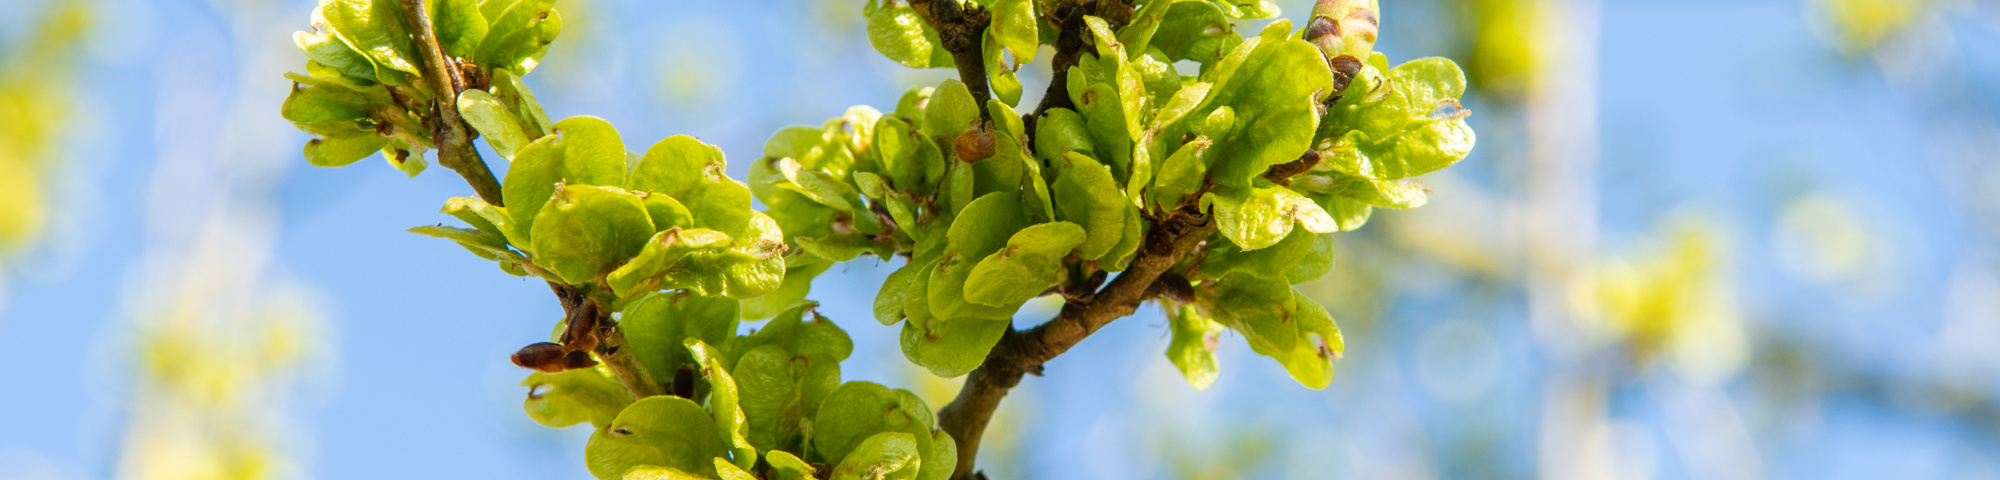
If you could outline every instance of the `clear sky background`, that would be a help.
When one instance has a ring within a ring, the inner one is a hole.
[[[1726,279],[1756,344],[1751,367],[1712,390],[1687,389],[1654,369],[1617,370],[1606,400],[1616,458],[1645,478],[1704,478],[1709,434],[1728,430],[1751,442],[1754,478],[2000,478],[2000,307],[2000,268],[1988,197],[1953,185],[1999,186],[2000,8],[1967,1],[1914,47],[1870,57],[1841,55],[1796,0],[1605,0],[1601,7],[1597,67],[1597,234],[1607,255],[1644,249],[1665,219],[1697,216],[1722,231]],[[437,207],[470,189],[442,167],[411,180],[374,158],[340,169],[309,168],[297,152],[306,138],[277,115],[288,72],[304,69],[290,33],[307,27],[310,0],[94,0],[96,28],[81,50],[77,118],[60,154],[58,226],[0,288],[0,339],[9,358],[0,405],[0,479],[113,477],[133,404],[133,325],[148,313],[147,289],[163,284],[149,271],[189,247],[216,218],[247,218],[259,282],[297,286],[319,313],[317,346],[273,428],[304,476],[316,478],[582,478],[583,427],[559,431],[535,426],[520,411],[525,372],[505,360],[518,347],[542,339],[561,313],[543,283],[505,275],[451,243],[405,233],[404,228],[450,221]],[[1221,378],[1206,392],[1189,389],[1162,355],[1169,334],[1156,308],[1116,322],[1066,354],[1008,398],[997,446],[981,457],[994,478],[1178,478],[1207,467],[1256,478],[1534,478],[1548,376],[1568,368],[1538,350],[1519,283],[1470,275],[1446,261],[1374,257],[1366,244],[1396,237],[1380,232],[1344,236],[1342,269],[1376,269],[1374,289],[1314,289],[1324,304],[1377,303],[1370,318],[1339,318],[1349,337],[1339,379],[1322,392],[1302,388],[1232,335],[1224,339]],[[905,89],[946,79],[949,70],[909,71],[873,52],[862,33],[861,0],[559,0],[566,30],[529,82],[551,116],[596,115],[612,121],[633,151],[673,134],[689,134],[724,148],[738,179],[770,133],[790,124],[816,125],[858,103],[890,108]],[[901,263],[862,259],[830,269],[811,294],[857,344],[844,376],[914,389],[940,408],[954,390],[907,366],[895,344],[896,329],[874,323],[868,309],[879,280]],[[1481,146],[1448,177],[1430,179],[1436,205],[1412,212],[1379,212],[1368,230],[1420,224],[1427,210],[1462,211],[1511,198],[1519,157],[1495,154],[1526,143],[1496,100],[1472,98]],[[1861,273],[1828,281],[1786,259],[1796,239],[1783,220],[1801,198],[1827,199],[1851,214],[1869,262]],[[1459,53],[1437,32],[1445,11],[1434,1],[1383,0],[1384,50],[1392,60]],[[0,41],[14,41],[44,0],[0,4]],[[1767,375],[1785,351],[1801,354],[1818,380],[1803,388]],[[1030,104],[1048,78],[1040,62],[1026,69]],[[1958,403],[1926,401],[1937,383],[1959,387]],[[1028,326],[1053,312],[1047,305],[1026,309],[1016,323]],[[1690,426],[1720,407],[1734,425]],[[1302,19],[1308,2],[1284,1],[1285,18]],[[1803,391],[1810,401],[1791,402],[1775,391]]]

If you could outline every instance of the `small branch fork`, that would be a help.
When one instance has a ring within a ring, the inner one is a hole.
[[[1056,4],[1052,13],[1044,18],[1060,30],[1054,43],[1055,53],[1051,61],[1051,81],[1034,110],[1024,116],[1025,133],[1032,140],[1038,119],[1049,110],[1055,108],[1075,108],[1069,94],[1066,78],[1069,70],[1078,64],[1086,50],[1085,40],[1090,35],[1085,20],[1085,16],[1095,16],[1106,20],[1114,30],[1126,24],[1133,13],[1134,0],[1086,0],[1081,2],[1067,1]]]
[[[576,286],[550,282],[550,286],[564,308],[567,327],[559,343],[536,343],[522,349],[512,357],[515,364],[539,370],[559,372],[565,369],[590,367],[598,363],[585,352],[594,352],[635,398],[665,394],[667,390],[626,347],[622,333],[610,319],[610,313]],[[424,0],[397,0],[408,22],[423,61],[425,73],[434,102],[433,142],[438,151],[438,163],[457,172],[474,190],[481,199],[494,206],[504,206],[501,185],[472,143],[475,133],[456,111],[456,98],[470,85],[461,75],[462,66],[445,56],[436,36]]]
[[[910,5],[929,26],[938,31],[944,47],[952,56],[961,81],[967,86],[980,110],[982,119],[991,120],[984,107],[990,96],[988,78],[984,61],[984,49],[985,33],[991,22],[991,13],[977,5],[962,5],[956,0],[911,0]]]
[[[1160,218],[1145,240],[1138,256],[1124,272],[1094,292],[1072,298],[1055,318],[1027,331],[1008,330],[981,366],[971,372],[958,396],[938,412],[939,427],[953,435],[959,449],[954,479],[984,478],[972,471],[982,435],[1000,401],[1028,374],[1040,375],[1045,364],[1112,321],[1133,314],[1141,304],[1158,296],[1173,296],[1187,287],[1167,272],[1217,228],[1207,215],[1186,207]],[[412,26],[427,69],[439,122],[432,127],[440,164],[457,172],[490,204],[502,206],[501,186],[470,142],[474,135],[456,112],[455,98],[467,85],[443,55],[422,0],[399,0]],[[524,355],[554,356],[556,364],[575,363],[582,367],[583,360],[567,360],[574,352],[593,351],[636,398],[667,393],[664,386],[624,346],[623,336],[606,311],[576,287],[549,282],[563,306],[569,326],[560,344],[544,343],[531,345],[515,355],[518,364]],[[984,33],[991,20],[989,13],[977,6],[966,8],[955,0],[911,0],[911,5],[938,31],[964,82],[980,106],[990,97],[983,56]],[[1035,120],[1050,108],[1072,108],[1062,74],[1077,63],[1083,53],[1084,15],[1097,15],[1118,26],[1130,20],[1132,0],[1088,0],[1059,2],[1051,21],[1060,28],[1052,67],[1057,76],[1034,111],[1025,118],[1031,136]]]
[[[1072,295],[1057,317],[1028,331],[1008,330],[980,367],[970,372],[958,396],[938,412],[939,427],[953,436],[959,453],[952,478],[962,480],[985,478],[973,471],[982,435],[1000,401],[1028,374],[1041,375],[1043,365],[1115,319],[1133,314],[1141,304],[1159,295],[1172,295],[1187,289],[1185,281],[1166,273],[1217,228],[1208,216],[1189,208],[1168,213],[1150,230],[1138,258],[1114,280],[1105,285],[1100,278],[1078,288],[1086,293]],[[1058,3],[1048,20],[1060,30],[1052,63],[1053,79],[1034,111],[1023,118],[1030,146],[1037,119],[1051,108],[1073,108],[1063,75],[1079,62],[1085,50],[1086,15],[1104,18],[1115,28],[1130,21],[1134,0],[1069,0]],[[983,107],[990,95],[983,55],[984,33],[991,21],[990,13],[975,5],[962,5],[956,0],[910,0],[910,4],[940,36],[944,46],[952,55],[962,81],[971,91],[985,121],[992,121]],[[1163,274],[1173,279],[1161,283]]]
[[[476,136],[471,129],[460,117],[456,108],[458,93],[466,89],[466,84],[454,62],[446,58],[434,32],[431,19],[423,0],[398,0],[414,34],[431,91],[435,101],[435,121],[431,126],[439,164],[456,172],[470,185],[481,199],[495,206],[503,206],[501,185],[470,141]]]
[[[1040,375],[1045,363],[1066,351],[1111,321],[1133,314],[1139,305],[1153,297],[1185,289],[1186,285],[1159,284],[1162,277],[1175,278],[1167,272],[1215,230],[1216,226],[1207,215],[1184,209],[1168,214],[1148,234],[1138,258],[1119,276],[1094,293],[1066,304],[1056,318],[1026,331],[1008,331],[980,366],[971,372],[957,397],[937,413],[940,427],[952,435],[958,446],[958,464],[952,477],[956,479],[984,478],[973,472],[981,437],[1000,401],[1028,374]]]

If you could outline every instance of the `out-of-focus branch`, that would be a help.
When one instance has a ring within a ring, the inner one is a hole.
[[[473,135],[471,128],[459,117],[456,105],[458,94],[466,87],[456,67],[445,57],[436,37],[426,8],[421,0],[399,0],[417,44],[434,101],[435,123],[431,125],[434,144],[437,148],[438,164],[457,172],[474,190],[481,199],[495,206],[504,206],[500,184],[472,143]]]

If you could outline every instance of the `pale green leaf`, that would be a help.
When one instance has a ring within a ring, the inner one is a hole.
[[[1202,315],[1191,305],[1170,305],[1163,302],[1171,327],[1171,340],[1166,352],[1169,359],[1196,390],[1205,390],[1212,385],[1219,373],[1216,352],[1224,326]]]
[[[1205,64],[1213,62],[1221,58],[1244,39],[1233,32],[1233,22],[1214,4],[1203,1],[1175,1],[1170,5],[1155,33],[1150,38],[1149,46],[1161,50],[1173,60],[1191,60]]]
[[[320,7],[320,13],[337,36],[349,46],[371,60],[376,66],[376,80],[393,85],[401,84],[397,74],[385,73],[385,69],[415,75],[419,73],[415,46],[400,8],[396,0],[325,0]]]
[[[904,355],[912,363],[925,368],[935,375],[948,378],[964,375],[980,365],[1008,328],[1009,319],[957,318],[951,319],[930,318],[909,320],[902,328],[901,344]]]
[[[710,414],[693,402],[676,396],[659,395],[638,400],[621,411],[610,425],[593,433],[585,448],[586,465],[593,475],[603,479],[619,478],[633,467],[644,465],[660,466],[711,477],[715,473],[711,458],[726,455],[727,449],[723,439],[717,436]]]
[[[1253,351],[1277,360],[1296,381],[1309,388],[1322,389],[1328,385],[1334,373],[1333,360],[1340,358],[1344,349],[1344,342],[1341,333],[1331,317],[1319,304],[1302,294],[1292,292],[1296,297],[1296,309],[1290,317],[1296,325],[1298,341],[1289,348],[1280,348],[1276,345],[1262,344],[1254,340],[1250,342]]]
[[[830,473],[831,480],[912,480],[917,478],[922,464],[916,439],[911,433],[893,432],[881,432],[871,436],[852,449]]]
[[[643,202],[639,197],[619,188],[584,185],[568,185],[555,192],[532,228],[530,238],[536,265],[556,274],[563,282],[579,286],[594,281],[642,251],[654,233],[654,228]]]
[[[534,139],[519,117],[509,110],[496,98],[484,91],[478,90],[468,90],[461,93],[457,102],[457,108],[467,123],[480,133],[498,154],[504,157],[512,158],[516,150],[525,146]]]
[[[1063,257],[1081,245],[1086,237],[1084,228],[1072,222],[1055,222],[1031,226],[1014,234],[1002,249],[981,259],[971,272],[966,282],[965,295],[968,301],[994,307],[1017,305],[1042,294],[1051,286],[1061,283],[1064,278]]]
[[[714,419],[717,435],[726,442],[735,467],[752,468],[756,463],[756,450],[748,440],[748,423],[744,411],[739,402],[739,393],[736,382],[724,365],[720,354],[715,348],[700,338],[687,338],[683,343],[691,353],[709,387],[709,393],[705,403]]]
[[[1125,200],[1109,169],[1088,156],[1073,152],[1064,157],[1059,176],[1051,186],[1057,219],[1076,223],[1084,227],[1088,235],[1077,251],[1081,260],[1097,260],[1117,246],[1123,235],[1127,210]]]
[[[445,54],[450,57],[472,58],[489,30],[488,20],[480,13],[477,0],[438,0],[430,3],[432,8],[430,15],[436,37]]]
[[[812,280],[834,265],[832,261],[814,258],[794,257],[800,260],[788,260],[784,278],[776,290],[765,295],[743,301],[742,319],[747,320],[759,320],[771,318],[804,301],[810,290]]]
[[[878,6],[871,1],[872,11],[863,12],[867,17],[867,32],[870,44],[879,52],[890,59],[912,68],[941,67],[950,65],[933,65],[933,59],[939,56],[933,51],[943,51],[938,34],[927,25],[912,7],[899,2]]]
[[[735,300],[697,295],[681,292],[657,292],[627,302],[621,313],[619,327],[624,334],[627,345],[657,381],[669,382],[683,365],[693,365],[698,363],[684,343],[690,338],[716,345],[730,341],[738,325],[739,305]]]
[[[1297,302],[1287,282],[1281,278],[1268,278],[1237,272],[1205,285],[1197,290],[1197,300],[1205,314],[1244,335],[1253,347],[1271,351],[1286,351],[1298,344],[1299,332],[1291,318]]]
[[[374,76],[374,64],[367,57],[356,51],[331,33],[324,33],[299,31],[294,33],[294,40],[299,49],[312,61],[348,76],[373,80]]]
[[[607,275],[606,284],[616,293],[623,296],[631,296],[662,288],[663,277],[671,270],[681,268],[681,260],[691,254],[698,252],[719,252],[729,247],[732,241],[726,234],[708,229],[685,229],[671,228],[654,234],[641,249],[639,253]]]
[[[338,167],[348,165],[372,155],[387,145],[390,138],[372,134],[363,134],[347,137],[314,138],[308,141],[305,146],[303,155],[311,165],[319,167]]]
[[[846,360],[853,350],[853,344],[846,332],[833,322],[815,312],[807,311],[817,307],[816,303],[806,302],[794,306],[781,313],[750,335],[737,338],[737,343],[731,347],[741,352],[765,345],[777,345],[797,355],[813,356],[823,355],[836,361]],[[811,319],[806,319],[806,313],[811,313]]]
[[[1221,234],[1244,250],[1256,250],[1276,244],[1290,234],[1295,224],[1315,233],[1328,233],[1338,230],[1335,220],[1315,202],[1285,187],[1270,186],[1245,189],[1218,189],[1203,196],[1203,204],[1212,206]]]
[[[767,452],[767,461],[775,466],[781,461],[775,449],[800,449],[803,440],[801,436],[803,421],[813,417],[822,398],[840,385],[840,368],[837,361],[826,355],[795,355],[780,345],[762,345],[746,351],[737,359],[732,372],[738,382],[742,405],[748,420],[748,439],[758,450]]]
[[[975,126],[975,122],[980,118],[982,105],[975,102],[973,97],[966,85],[956,79],[947,79],[936,88],[925,107],[923,133],[927,137],[944,136],[954,137]]]
[[[816,469],[796,456],[784,451],[770,451],[767,456],[767,462],[776,476],[773,480],[815,480]]]
[[[553,374],[537,372],[531,374],[519,384],[529,388],[523,407],[529,417],[537,423],[550,428],[562,428],[586,422],[598,428],[610,424],[619,412],[634,401],[633,397],[617,379],[600,367],[567,370]]]

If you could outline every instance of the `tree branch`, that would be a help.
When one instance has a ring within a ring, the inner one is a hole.
[[[559,340],[560,344],[532,344],[514,357],[517,365],[544,371],[559,372],[565,369],[588,368],[598,364],[585,352],[594,352],[604,365],[627,389],[636,398],[665,394],[666,388],[638,359],[627,345],[621,329],[615,323],[608,321],[610,314],[577,288],[550,280],[548,284],[564,309],[566,322],[565,329]],[[531,361],[532,350],[546,350],[558,347],[565,356],[581,356],[573,359],[563,357],[552,366],[549,361]]]
[[[1027,331],[1008,331],[981,366],[971,372],[957,397],[937,413],[940,427],[952,435],[958,447],[958,463],[952,478],[963,480],[974,478],[973,469],[982,435],[1000,401],[1027,374],[1040,375],[1044,364],[1067,350],[1112,321],[1133,314],[1139,305],[1168,289],[1154,287],[1157,281],[1217,228],[1207,215],[1184,210],[1171,213],[1149,232],[1139,256],[1122,274],[1088,298],[1067,303],[1056,318]]]
[[[445,57],[436,37],[428,12],[421,0],[399,0],[419,48],[434,102],[433,144],[438,148],[438,163],[460,174],[481,199],[494,206],[504,206],[501,186],[472,143],[473,132],[456,111],[456,98],[468,86],[456,64]],[[574,287],[551,281],[549,285],[563,306],[569,327],[561,339],[565,357],[554,361],[561,365],[537,365],[530,368],[587,368],[596,363],[583,352],[593,352],[635,398],[665,394],[666,390],[626,346],[622,330],[614,323],[607,321],[610,314]],[[517,353],[515,363],[522,364],[523,356]]]
[[[1128,22],[1133,11],[1131,1],[1109,0],[1086,0],[1081,2],[1067,1],[1056,4],[1054,12],[1046,19],[1059,30],[1055,43],[1055,54],[1051,60],[1051,81],[1035,109],[1024,117],[1025,134],[1030,138],[1030,146],[1040,116],[1054,108],[1064,108],[1075,109],[1070,97],[1066,80],[1069,69],[1078,64],[1086,50],[1085,40],[1089,35],[1084,16],[1095,16],[1105,19],[1114,30],[1123,26]]]
[[[665,388],[640,361],[630,348],[626,348],[626,342],[621,329],[615,324],[601,323],[600,334],[601,338],[596,350],[599,358],[603,359],[604,364],[635,398],[643,398],[667,393]]]
[[[504,206],[501,186],[471,142],[473,137],[470,127],[460,118],[456,108],[457,94],[466,87],[457,70],[445,57],[434,32],[431,20],[422,0],[399,0],[420,52],[434,101],[436,123],[432,125],[432,142],[437,148],[438,164],[457,172],[474,190],[481,199],[495,206]]]
[[[991,21],[991,13],[976,5],[965,6],[954,0],[911,0],[910,4],[931,27],[939,32],[944,47],[951,53],[961,81],[969,88],[981,113],[981,118],[990,121],[990,114],[986,112],[985,105],[990,96],[990,89],[984,62],[984,47],[985,33]]]

